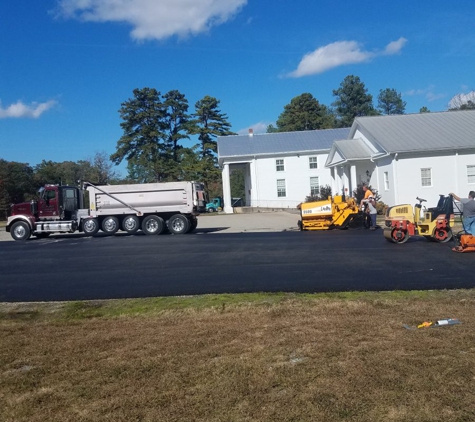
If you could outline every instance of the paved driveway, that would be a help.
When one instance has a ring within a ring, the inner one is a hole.
[[[229,233],[231,225],[226,221],[237,222],[241,217],[230,216],[231,220],[212,216],[203,223],[204,227],[189,235],[133,236],[126,235],[87,237],[80,235],[67,235],[24,242],[0,242],[0,301],[30,301],[75,300],[250,292],[316,292],[358,290],[394,290],[474,288],[475,282],[473,275],[473,254],[458,254],[451,251],[451,244],[441,244],[414,237],[402,246],[387,242],[381,232],[357,229],[311,232],[291,230],[292,216],[288,216],[287,224],[278,232],[270,232],[272,217],[263,216],[264,223],[253,225],[255,232]]]

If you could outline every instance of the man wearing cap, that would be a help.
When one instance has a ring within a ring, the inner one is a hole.
[[[463,205],[463,222],[464,230],[469,234],[475,236],[475,191],[470,191],[467,198],[461,198],[453,193],[449,194],[458,201],[460,201]]]

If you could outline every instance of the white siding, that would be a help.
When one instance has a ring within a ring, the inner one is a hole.
[[[324,167],[328,154],[302,154],[298,156],[290,156],[262,158],[256,158],[254,168],[257,181],[257,193],[255,188],[252,193],[252,201],[251,205],[255,207],[272,208],[295,208],[297,205],[305,200],[306,196],[310,195],[310,177],[319,177],[320,186],[332,185],[330,169]],[[286,191],[286,198],[278,197],[277,192],[277,180],[285,179]],[[284,159],[285,165],[285,171],[276,171],[276,159]],[[310,157],[317,157],[318,169],[310,169],[309,160]],[[254,173],[251,166],[251,172],[253,178]]]
[[[415,203],[415,198],[418,196],[427,200],[426,206],[431,207],[436,206],[440,194],[446,195],[452,191],[460,196],[465,197],[470,189],[467,179],[466,172],[466,165],[475,162],[475,155],[457,155],[451,154],[434,156],[430,157],[412,157],[399,159],[397,163],[397,188],[399,198],[396,198],[396,203]],[[422,186],[421,175],[421,168],[431,168],[432,185],[429,187]]]

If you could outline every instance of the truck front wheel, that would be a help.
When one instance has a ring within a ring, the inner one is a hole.
[[[88,218],[83,221],[82,226],[83,224],[83,231],[86,235],[91,236],[95,235],[99,230],[99,224],[97,219],[95,218]]]
[[[164,222],[163,224],[163,219],[157,216],[153,215],[148,215],[150,216],[145,217],[142,222],[142,231],[147,235],[156,235],[160,234],[163,230]]]
[[[180,214],[176,214],[171,217],[168,222],[168,228],[171,233],[176,234],[184,234],[188,232],[190,223],[186,217]]]
[[[12,238],[15,240],[21,241],[25,241],[29,239],[31,235],[31,230],[28,224],[24,222],[20,221],[13,224],[10,231],[11,233]]]

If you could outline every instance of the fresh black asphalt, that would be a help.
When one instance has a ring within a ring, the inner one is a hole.
[[[475,254],[459,254],[451,251],[452,243],[442,244],[428,241],[422,238],[411,238],[406,244],[398,245],[385,240],[381,231],[356,230],[311,232],[245,233],[217,234],[199,230],[195,233],[186,235],[134,236],[125,235],[88,237],[77,235],[60,236],[23,242],[0,242],[0,302],[78,300],[251,292],[317,292],[440,289],[473,288],[475,284],[473,273]]]

